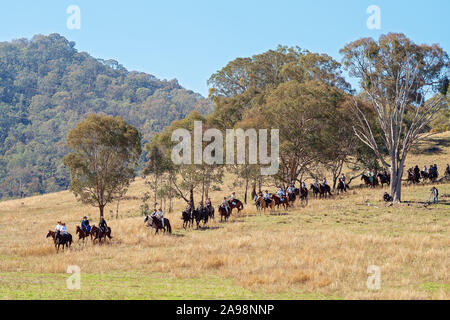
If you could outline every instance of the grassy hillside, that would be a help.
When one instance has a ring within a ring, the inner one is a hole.
[[[120,219],[107,219],[115,238],[105,246],[88,244],[85,249],[75,243],[71,251],[56,255],[51,241],[44,236],[60,219],[68,223],[69,231],[74,235],[76,225],[83,215],[88,215],[93,223],[97,223],[98,210],[78,204],[69,191],[0,203],[0,299],[222,299],[379,299],[450,299],[450,279],[448,271],[450,252],[450,183],[440,184],[441,204],[427,205],[430,185],[407,186],[403,190],[404,204],[387,207],[381,200],[384,189],[355,188],[359,182],[352,183],[354,189],[347,194],[328,200],[311,200],[306,208],[299,206],[293,209],[259,215],[253,205],[248,205],[241,216],[233,216],[229,223],[212,222],[206,230],[183,230],[179,212],[184,205],[183,201],[176,201],[174,214],[167,214],[174,228],[174,235],[151,236],[143,224],[143,219],[139,214],[140,198],[146,189],[143,179],[136,179],[121,207]],[[407,166],[437,163],[442,173],[450,157],[450,132],[431,137],[410,155]],[[71,291],[65,288],[67,276],[66,271],[68,265],[79,265],[82,272],[81,291]],[[367,267],[376,264],[381,270],[381,288],[378,292],[366,289]],[[234,176],[228,175],[220,192],[212,193],[214,205],[233,189]],[[243,191],[237,187],[236,192],[240,198]]]
[[[157,79],[154,75],[128,70],[114,60],[106,60],[98,59],[76,49],[75,43],[57,34],[53,34],[46,36],[38,35],[29,40],[23,39],[0,43],[0,198],[11,198],[53,192],[67,189],[70,181],[69,171],[61,164],[61,160],[66,153],[65,142],[68,131],[81,121],[90,113],[100,113],[121,117],[128,123],[138,128],[143,137],[143,144],[148,143],[155,133],[159,132],[173,121],[184,118],[193,110],[206,114],[212,111],[212,104],[200,95],[182,87],[176,79],[169,81]]]

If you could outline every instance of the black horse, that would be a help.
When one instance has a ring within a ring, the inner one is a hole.
[[[208,213],[209,217],[209,219],[210,219],[214,220],[215,216],[215,210],[213,206],[211,205],[207,206],[206,205],[206,209]]]
[[[321,184],[319,184],[319,198],[327,198],[328,194],[330,196],[332,196],[331,189],[329,185]]]
[[[320,192],[318,187],[316,187],[313,183],[312,185],[311,183],[310,188],[313,193],[313,197],[316,198],[319,196]]]
[[[303,203],[304,201],[307,206],[308,202],[308,189],[305,187],[303,187],[299,189],[299,193],[300,199]]]
[[[347,189],[349,189],[348,185],[343,182],[344,181],[339,180],[337,187],[337,193],[339,194],[343,192],[347,192]]]
[[[203,221],[203,227],[205,227],[207,225],[209,217],[209,213],[207,209],[205,208],[203,208],[200,210],[197,209],[193,211],[193,216],[196,222],[197,229],[199,229],[201,221],[202,223]]]
[[[186,228],[192,228],[193,226],[194,220],[194,216],[192,212],[186,210],[182,212],[183,227],[186,231]]]
[[[66,234],[61,234],[58,230],[55,235],[55,245],[57,248],[57,252],[58,254],[61,244],[62,246],[62,247],[63,252],[65,247],[70,248],[72,243],[72,235],[68,233]]]
[[[384,187],[384,184],[390,185],[390,174],[386,173],[379,173],[377,176],[382,187]]]
[[[375,176],[371,178],[363,174],[361,177],[361,180],[363,180],[365,184],[366,185],[367,185],[371,188],[375,188],[379,183],[378,178]]]
[[[428,172],[422,171],[421,172],[421,177],[424,182],[427,180],[431,180],[430,178],[430,174]]]
[[[296,196],[295,191],[291,193],[287,193],[289,201],[290,202],[294,203],[296,200]]]

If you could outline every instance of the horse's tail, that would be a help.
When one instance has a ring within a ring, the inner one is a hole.
[[[239,204],[238,210],[240,211],[244,209],[243,203],[241,201]]]
[[[166,221],[167,225],[168,231],[170,233],[172,233],[172,230],[169,220]]]

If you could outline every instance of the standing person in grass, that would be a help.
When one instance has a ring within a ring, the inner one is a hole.
[[[431,198],[433,198],[432,203],[434,204],[438,204],[438,197],[439,193],[437,188],[436,187],[432,187],[430,191],[431,191],[430,199]]]

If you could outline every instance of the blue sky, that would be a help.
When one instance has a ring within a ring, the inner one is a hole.
[[[77,43],[77,50],[85,51],[98,58],[117,60],[128,69],[146,72],[163,79],[177,78],[183,86],[206,96],[208,91],[206,82],[210,75],[237,57],[246,57],[274,48],[279,44],[300,47],[315,52],[326,53],[340,61],[339,49],[348,43],[361,37],[371,36],[377,38],[380,34],[390,32],[402,32],[418,43],[439,43],[446,51],[450,51],[449,24],[450,1],[446,0],[397,0],[393,1],[377,0],[280,0],[276,1],[254,0],[198,0],[170,1],[134,0],[124,1],[46,0],[34,1],[17,0],[0,3],[0,42],[24,37],[29,38],[36,34],[58,33]],[[81,30],[69,30],[65,24],[69,15],[65,12],[69,5],[78,5],[81,10]],[[381,10],[381,30],[369,30],[365,24],[369,16],[365,10],[371,5],[377,5]]]

